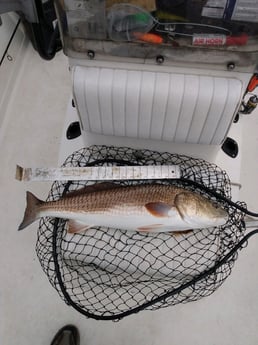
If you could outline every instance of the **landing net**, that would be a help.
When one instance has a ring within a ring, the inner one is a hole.
[[[71,305],[77,310],[88,317],[103,320],[117,320],[144,309],[153,310],[174,305],[198,300],[213,293],[229,275],[238,255],[237,251],[227,255],[243,238],[245,231],[243,219],[244,214],[208,191],[210,190],[231,199],[231,186],[227,173],[218,167],[203,160],[175,154],[154,152],[155,151],[102,146],[92,146],[75,152],[65,160],[64,167],[143,165],[180,165],[182,178],[178,180],[160,180],[155,182],[183,187],[205,196],[222,206],[229,214],[228,222],[223,226],[197,230],[183,234],[172,235],[167,233],[140,233],[100,227],[95,227],[85,232],[72,235],[67,233],[66,221],[57,219],[43,218],[40,222],[36,250],[40,263],[50,282],[67,304]],[[56,200],[70,191],[78,189],[93,182],[81,181],[56,181],[49,192],[48,200]],[[153,182],[149,181],[125,181],[115,182],[125,185]]]

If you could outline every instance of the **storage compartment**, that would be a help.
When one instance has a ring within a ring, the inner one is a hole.
[[[190,0],[186,1],[130,1],[126,3],[122,1],[82,0],[56,0],[56,6],[63,38],[64,50],[69,57],[85,58],[85,53],[92,51],[96,54],[107,56],[140,58],[143,62],[160,54],[167,60],[180,62],[181,58],[189,63],[196,63],[225,64],[225,51],[228,61],[234,61],[237,66],[243,66],[247,69],[253,68],[257,61],[258,33],[258,25],[257,0],[247,2],[239,1],[221,1],[219,5],[217,1]]]

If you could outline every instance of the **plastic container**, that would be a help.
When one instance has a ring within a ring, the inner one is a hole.
[[[222,2],[222,8],[220,13],[215,1],[198,1],[194,0],[184,1],[156,1],[156,9],[150,12],[147,7],[142,5],[142,1],[134,1],[127,4],[123,2],[96,0],[55,0],[59,24],[62,33],[64,52],[71,57],[87,58],[86,52],[92,51],[102,57],[107,55],[115,57],[148,59],[160,52],[165,57],[174,61],[179,59],[178,54],[185,55],[185,50],[194,52],[188,57],[189,62],[198,62],[203,63],[207,57],[202,56],[208,52],[216,50],[218,56],[228,53],[232,60],[247,60],[245,64],[251,63],[253,67],[257,60],[258,44],[258,27],[257,0],[246,3],[244,7],[237,1],[233,7],[230,0]],[[207,48],[207,40],[199,40],[202,44],[195,45],[196,36],[210,35],[208,42],[216,42]],[[161,39],[143,39],[139,33],[157,35]],[[224,35],[222,40],[217,39],[217,35]],[[149,8],[153,9],[153,4]],[[210,62],[214,64],[215,60]]]

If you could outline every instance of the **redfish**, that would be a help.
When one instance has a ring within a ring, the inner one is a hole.
[[[68,232],[74,233],[86,230],[91,227],[98,226],[117,228],[123,230],[139,231],[162,232],[176,232],[185,230],[220,226],[227,222],[227,212],[223,209],[216,206],[205,197],[193,192],[172,185],[156,184],[145,184],[129,186],[123,186],[111,183],[101,183],[90,186],[87,186],[79,190],[70,193],[56,201],[45,202],[38,199],[31,193],[27,191],[27,205],[23,220],[18,229],[22,230],[39,218],[47,216],[60,218],[69,220],[68,225]]]

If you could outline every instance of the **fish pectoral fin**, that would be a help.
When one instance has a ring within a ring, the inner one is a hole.
[[[69,220],[68,223],[68,227],[67,232],[70,233],[76,233],[85,231],[94,226],[92,225],[88,225],[79,221],[75,220]]]
[[[156,201],[158,202],[151,202],[145,205],[145,207],[153,216],[158,217],[167,217],[169,216],[169,212],[172,208],[172,206],[164,202]]]

